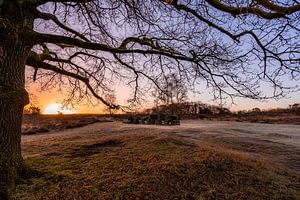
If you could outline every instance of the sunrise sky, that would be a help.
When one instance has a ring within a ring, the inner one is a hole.
[[[278,107],[285,108],[291,104],[300,102],[300,92],[295,92],[290,94],[286,97],[281,99],[275,100],[262,101],[254,100],[243,98],[234,98],[235,104],[233,104],[229,101],[227,105],[232,111],[253,109],[251,108],[257,107],[261,109],[277,108]],[[32,94],[40,107],[42,108],[42,113],[47,113],[47,109],[52,106],[52,111],[54,106],[58,104],[65,98],[65,93],[60,92],[56,89],[49,90],[45,91],[41,91],[38,83],[30,83],[27,87],[28,92]],[[98,105],[94,106],[84,103],[82,104],[76,105],[74,109],[70,112],[67,110],[63,110],[64,114],[72,113],[81,114],[93,113],[94,114],[103,113],[104,106],[100,102]],[[189,101],[200,101],[205,103],[218,105],[218,102],[212,100],[213,96],[206,90],[202,90],[205,91],[200,94],[189,93]],[[127,87],[120,84],[113,87],[117,88],[116,89],[117,103],[122,105],[126,105],[126,101],[129,97],[131,90]],[[149,108],[153,101],[151,98],[147,104]]]
[[[256,107],[263,109],[275,108],[279,107],[284,108],[291,104],[300,102],[300,91],[291,93],[284,98],[280,99],[274,99],[266,101],[261,101],[253,100],[242,98],[234,98],[234,105],[229,98],[225,106],[229,108],[233,111],[242,110],[247,110]],[[37,103],[39,107],[41,107],[43,113],[55,112],[55,111],[62,101],[66,96],[64,92],[60,92],[55,88],[51,90],[41,91],[39,83],[28,83],[27,88],[29,93],[33,94]],[[201,88],[199,85],[198,91],[200,94],[189,93],[189,101],[200,101],[204,103],[218,105],[219,101],[213,101],[213,96],[208,88]],[[119,84],[117,85],[112,85],[112,88],[116,90],[117,103],[121,105],[127,105],[126,101],[130,96],[132,92],[129,87],[123,86],[126,84]],[[72,113],[102,113],[104,108],[103,104],[100,103],[95,106],[84,104],[75,105],[75,109],[73,109]],[[118,37],[122,38],[122,35],[133,34],[128,30],[124,30],[124,32],[120,32],[121,28],[116,30],[114,29],[118,27],[112,27],[112,30],[110,30],[113,34],[120,35]],[[35,29],[40,32],[45,32],[46,28],[41,23],[40,25],[37,20]],[[295,84],[300,84],[300,82],[298,83],[292,82],[290,85],[285,83],[290,83],[286,76],[279,80],[282,81],[286,86],[295,86]],[[79,30],[82,28],[75,18],[73,19],[72,17],[68,20],[74,20],[73,27]],[[264,93],[271,93],[272,89],[262,86]],[[145,98],[149,99],[146,105],[151,108],[154,99]],[[254,66],[250,67],[255,67],[259,63],[253,62],[250,63]],[[247,48],[247,39],[245,43],[245,51]],[[64,113],[68,113],[69,111],[65,109]],[[212,37],[214,34],[212,31]],[[295,34],[292,31],[291,34]],[[202,84],[206,86],[206,83]]]

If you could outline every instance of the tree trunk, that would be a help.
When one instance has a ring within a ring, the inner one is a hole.
[[[19,178],[19,173],[23,167],[21,152],[21,127],[23,104],[17,104],[8,101],[8,97],[7,100],[0,95],[0,105],[1,109],[0,114],[0,199],[13,199],[15,192],[15,181]],[[11,95],[9,99],[14,99]]]
[[[25,89],[25,63],[29,50],[21,41],[3,41],[0,33],[0,59],[0,200],[14,199],[15,191],[15,183],[19,175],[20,170],[23,168],[23,163],[21,153],[21,128],[23,107],[28,103],[28,95]]]
[[[21,129],[23,108],[28,102],[28,95],[25,89],[25,64],[29,53],[33,45],[30,40],[29,42],[27,30],[32,30],[34,20],[31,8],[28,5],[22,4],[27,1],[4,0],[0,6],[1,10],[0,11],[0,200],[8,200],[15,199],[16,180],[19,178],[20,172],[24,169],[22,156],[21,153]]]

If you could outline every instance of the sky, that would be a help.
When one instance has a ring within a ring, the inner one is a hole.
[[[234,98],[234,105],[230,101],[224,106],[229,108],[233,111],[244,110],[249,110],[253,108],[257,107],[261,109],[280,108],[286,108],[290,105],[296,103],[300,103],[300,91],[292,93],[283,98],[277,100],[273,99],[264,101],[253,100],[245,98]],[[49,90],[45,91],[41,91],[38,83],[32,83],[27,86],[28,93],[33,94],[34,102],[42,109],[42,113],[51,105],[62,102],[65,97],[65,93],[59,92],[56,88]],[[99,103],[94,106],[84,103],[77,105],[72,109],[72,113],[81,114],[99,114],[104,112],[104,108],[103,104]],[[219,102],[212,99],[213,95],[206,91],[196,94],[189,91],[189,101],[200,101],[204,103],[218,105]],[[127,100],[131,91],[130,88],[123,85],[116,85],[116,91],[117,103],[123,105],[127,105]],[[144,105],[146,107],[150,107],[153,101],[150,98],[149,102]],[[68,112],[64,113],[67,114]]]
[[[274,100],[274,99],[263,101],[254,100],[243,98],[234,98],[234,105],[229,99],[225,106],[229,108],[234,111],[241,110],[248,110],[257,107],[261,109],[277,108],[278,107],[286,108],[291,104],[300,102],[300,91],[292,93],[283,98]],[[59,103],[66,97],[64,93],[60,92],[55,88],[50,90],[44,91],[40,91],[39,83],[31,83],[27,85],[27,89],[33,96],[36,102],[36,104],[44,110],[46,108],[55,103]],[[198,91],[200,94],[189,93],[189,101],[200,101],[204,103],[217,105],[220,102],[216,101],[213,101],[213,95],[209,91],[209,89],[203,88],[199,88]],[[126,105],[126,101],[129,97],[132,92],[129,87],[124,86],[124,84],[119,84],[111,86],[116,89],[117,103],[121,105]],[[80,104],[75,106],[74,113],[102,113],[104,108],[102,104],[100,103],[95,106],[84,104]],[[110,24],[111,33],[119,36],[124,34],[128,34],[132,32],[129,26],[124,25],[123,30],[121,26],[121,28],[114,30],[115,27]],[[35,29],[40,32],[44,32],[48,33],[52,29],[47,29],[48,23],[42,23],[38,27],[39,21],[37,21]],[[70,17],[69,24],[71,24],[75,29],[79,30],[84,27],[81,23],[81,25],[76,21],[74,17]],[[233,23],[226,24],[225,28],[233,26],[233,31],[234,29],[235,21],[238,21],[240,19],[234,19]],[[267,93],[271,91],[270,88],[262,87],[264,93]],[[153,101],[150,99],[144,106],[151,106]],[[45,11],[53,9],[48,5],[44,6]],[[245,40],[244,47],[246,52],[247,42],[251,43],[250,39],[249,41]],[[246,23],[243,25],[250,29],[251,24]],[[214,31],[210,34],[213,39],[215,31]],[[285,83],[289,80],[286,79],[281,80]],[[56,34],[61,33],[56,29]],[[292,84],[296,84],[300,85],[300,83],[295,82]],[[172,22],[176,22],[176,17]],[[289,34],[294,34],[294,32],[289,32]],[[271,28],[273,29],[273,25]]]

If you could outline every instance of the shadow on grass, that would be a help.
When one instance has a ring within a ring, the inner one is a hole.
[[[65,157],[72,158],[89,156],[100,153],[102,151],[105,149],[110,148],[118,147],[122,146],[122,142],[118,140],[106,140],[108,141],[103,141],[103,142],[86,145],[83,145],[69,153],[70,154]]]
[[[53,173],[45,172],[38,170],[32,168],[26,167],[26,169],[21,171],[20,176],[16,183],[17,185],[26,184],[30,184],[36,180],[46,180],[54,182],[58,182],[64,179],[64,176],[62,175],[57,175]]]
[[[22,184],[22,183],[30,181],[30,179],[35,178],[39,178],[43,176],[44,174],[44,173],[35,169],[30,168],[27,166],[25,166],[22,170],[19,175],[20,176],[18,180],[17,179],[17,184]]]

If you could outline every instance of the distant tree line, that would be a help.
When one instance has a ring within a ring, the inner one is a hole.
[[[300,115],[300,105],[299,103],[295,103],[290,105],[286,108],[279,108],[265,109],[261,109],[256,107],[250,110],[243,110],[235,112],[233,112],[233,114],[237,114],[241,115],[246,114],[286,114],[290,113],[292,114],[296,114]]]
[[[208,115],[229,115],[227,114],[235,115],[264,114],[271,114],[269,115],[276,114],[274,115],[281,114],[295,114],[300,115],[300,105],[299,103],[295,103],[291,105],[290,105],[286,108],[275,108],[263,110],[259,108],[256,107],[252,109],[248,110],[235,111],[235,112],[231,111],[228,108],[220,106],[206,104],[201,102],[185,102],[181,103],[177,103],[157,105],[151,108],[146,109],[139,113],[142,114],[146,114],[162,112],[167,113],[179,115],[201,116]]]
[[[179,115],[195,115],[193,116],[202,115],[225,114],[229,114],[232,112],[227,108],[213,105],[205,104],[201,102],[185,102],[183,103],[163,104],[164,105],[155,106],[151,108],[147,109],[144,110],[143,113],[146,114],[161,112]]]
[[[201,102],[188,102],[188,87],[185,82],[184,82],[175,74],[170,74],[163,77],[159,86],[160,89],[156,89],[151,93],[154,98],[154,107],[145,110],[142,112],[146,114],[162,112],[170,114],[181,115],[200,115],[207,114],[205,115],[216,114],[229,114],[230,110],[223,107],[205,104]]]

